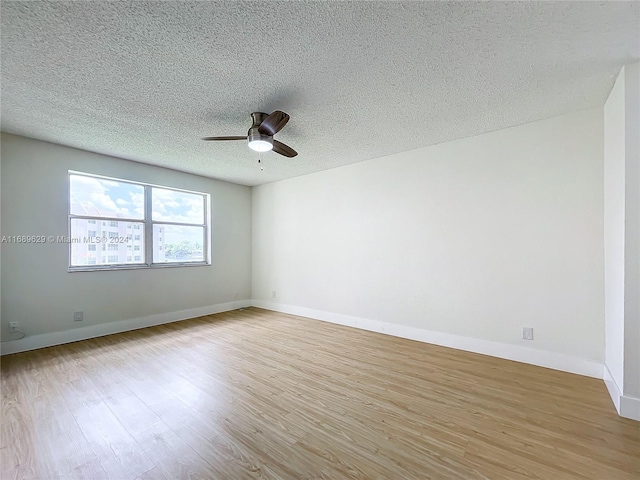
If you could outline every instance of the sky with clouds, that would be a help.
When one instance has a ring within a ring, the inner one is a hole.
[[[70,194],[71,214],[94,216],[113,217],[131,220],[144,220],[144,187],[140,185],[93,177],[71,174],[70,179]],[[152,221],[157,222],[188,223],[200,225],[204,224],[204,199],[202,195],[155,187],[152,187]],[[188,240],[194,243],[203,244],[204,227],[180,226],[164,226],[166,244],[177,243],[183,240]],[[154,234],[157,235],[157,228],[154,227]]]
[[[120,217],[139,220],[144,218],[144,186],[86,176],[70,175],[70,184],[71,214],[86,214],[82,207],[87,207],[87,211],[91,211],[91,207],[97,209],[97,213],[91,213],[91,215],[111,217]]]
[[[144,186],[99,178],[76,175],[70,175],[71,197],[71,214],[86,215],[86,211],[83,207],[92,207],[98,210],[97,216],[116,217],[139,220],[144,218]],[[167,189],[152,187],[152,221],[161,222],[204,224],[204,199],[202,195]]]

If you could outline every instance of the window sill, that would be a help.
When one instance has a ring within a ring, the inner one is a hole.
[[[170,268],[191,267],[202,267],[211,266],[211,263],[205,262],[194,262],[184,263],[174,262],[176,263],[171,263],[135,265],[107,266],[93,266],[71,267],[67,268],[69,273],[85,272],[108,271],[137,270],[146,270]]]

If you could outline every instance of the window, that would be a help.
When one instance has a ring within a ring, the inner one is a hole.
[[[209,234],[209,194],[193,192],[69,171],[69,228],[71,240],[69,271],[126,268],[143,268],[167,266],[210,265]],[[103,243],[101,250],[111,252],[98,258],[88,253],[95,252],[99,243]],[[89,230],[89,226],[98,223],[110,227],[101,231]]]
[[[172,263],[179,263],[192,261],[199,262],[205,261],[205,237],[206,233],[205,212],[205,203],[201,194],[158,188],[152,188],[152,209],[153,243],[154,247],[153,254],[154,261]]]

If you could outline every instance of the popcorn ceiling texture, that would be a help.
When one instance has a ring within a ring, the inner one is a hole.
[[[621,65],[640,58],[640,3],[636,2],[458,2],[99,2],[1,2],[2,131],[248,185],[256,185],[503,128],[603,104]],[[257,155],[242,142],[206,143],[199,138],[212,135],[244,135],[249,127],[251,111],[285,110],[293,119],[276,137],[300,152],[293,160],[271,153],[263,155],[265,172],[257,168]]]

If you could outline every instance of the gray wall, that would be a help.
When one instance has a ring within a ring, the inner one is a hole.
[[[251,292],[251,188],[7,134],[2,134],[1,159],[2,235],[67,235],[68,169],[203,192],[211,194],[212,218],[212,265],[200,267],[68,273],[68,245],[51,243],[41,244],[2,244],[2,337],[5,341],[13,339],[8,333],[8,322],[17,321],[28,336],[118,321],[215,305],[233,301],[236,291],[239,299],[250,299]],[[85,321],[74,325],[72,318],[74,310],[83,310]]]

